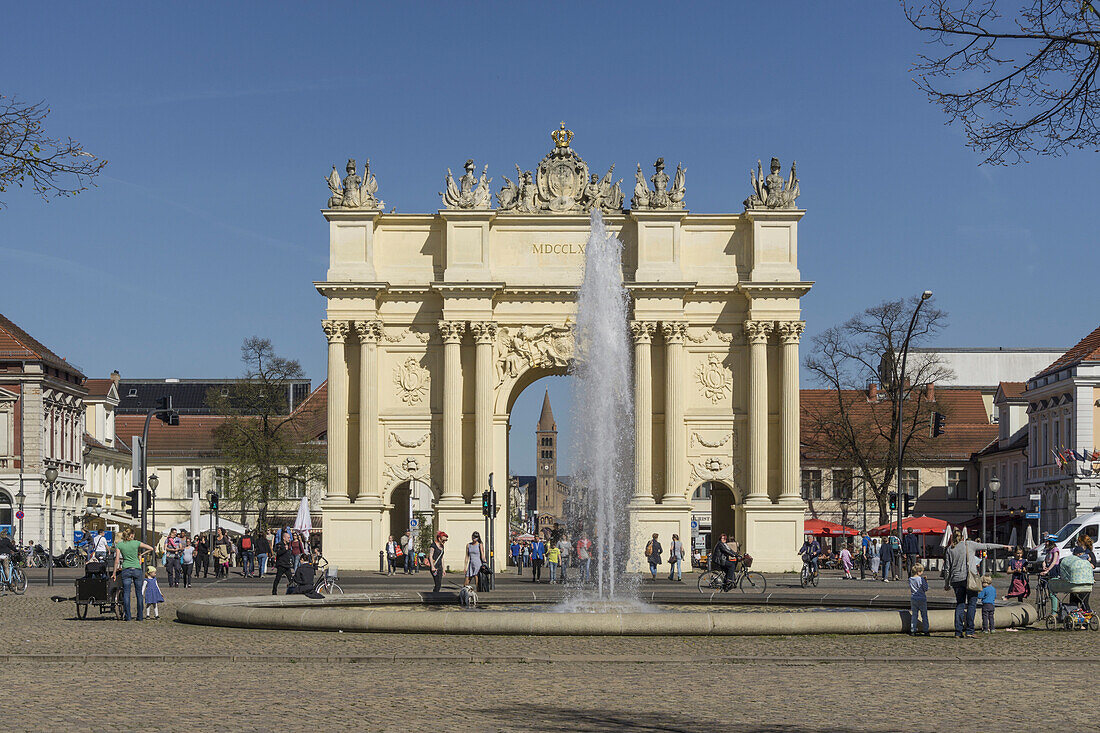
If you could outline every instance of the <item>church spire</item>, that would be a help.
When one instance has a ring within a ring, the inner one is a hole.
[[[537,427],[537,432],[545,432],[556,431],[556,425],[552,411],[547,390],[544,395],[544,400],[540,417]]]

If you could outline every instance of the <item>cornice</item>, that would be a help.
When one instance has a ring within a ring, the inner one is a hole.
[[[635,297],[639,295],[648,296],[684,297],[693,291],[698,286],[697,282],[691,281],[681,282],[628,282],[624,284],[628,291]]]
[[[736,288],[749,297],[801,297],[809,292],[814,283],[813,281],[803,281],[801,282],[746,283],[739,284]]]
[[[350,295],[369,295],[374,296],[389,289],[389,283],[385,282],[322,281],[315,281],[313,284],[320,294],[326,297],[338,297]]]
[[[363,209],[322,209],[321,212],[325,219],[330,222],[335,221],[349,221],[376,222],[383,214],[382,210],[361,208]]]

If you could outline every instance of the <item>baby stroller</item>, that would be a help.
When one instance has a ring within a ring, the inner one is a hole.
[[[1067,630],[1084,629],[1095,631],[1100,630],[1100,618],[1088,609],[1088,598],[1094,586],[1093,569],[1090,562],[1079,557],[1071,555],[1059,562],[1058,575],[1046,581],[1046,589],[1050,595],[1050,612],[1045,621],[1047,629],[1063,628]]]

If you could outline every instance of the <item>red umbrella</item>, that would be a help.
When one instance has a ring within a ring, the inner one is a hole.
[[[950,526],[948,522],[934,517],[923,516],[919,517],[910,517],[903,519],[902,526],[903,532],[907,532],[911,528],[914,534],[933,534],[942,535],[946,528]],[[894,534],[896,530],[896,521],[871,529],[868,533],[873,536],[882,536]]]
[[[854,536],[859,533],[856,529],[828,521],[817,519],[807,519],[804,523],[804,533],[816,536]]]

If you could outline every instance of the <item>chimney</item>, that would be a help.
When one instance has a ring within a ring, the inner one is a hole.
[[[934,383],[931,382],[926,385],[926,398],[931,402],[935,402],[935,388]]]
[[[121,376],[118,370],[113,370],[110,375],[110,380],[114,383],[116,388],[120,381]]]
[[[869,402],[877,402],[878,398],[878,383],[869,383],[867,391],[867,397]]]

